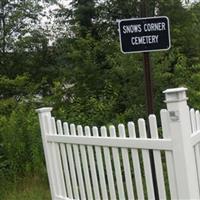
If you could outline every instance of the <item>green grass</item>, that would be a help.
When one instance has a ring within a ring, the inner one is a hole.
[[[28,177],[18,180],[17,181],[13,183],[6,181],[5,182],[6,185],[1,184],[1,191],[3,191],[0,196],[0,200],[51,200],[51,198],[47,180],[42,179],[38,177],[34,176],[35,177]]]

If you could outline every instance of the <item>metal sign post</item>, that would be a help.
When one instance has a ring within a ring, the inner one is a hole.
[[[153,89],[150,60],[149,56],[149,52],[156,51],[166,50],[170,49],[171,45],[170,37],[169,20],[166,16],[152,17],[147,17],[146,6],[146,0],[142,0],[140,6],[141,4],[141,18],[136,18],[119,20],[119,24],[120,46],[122,52],[126,54],[129,53],[138,53],[142,52],[144,57],[144,68],[145,90],[146,97],[147,111],[148,115],[153,114],[154,112],[153,93]],[[152,149],[149,152],[154,188],[155,200],[159,199],[158,188],[156,177],[154,158]],[[149,138],[151,137],[149,129],[146,134]]]
[[[145,83],[145,87],[146,93],[145,91],[146,97],[147,107],[147,111],[148,115],[153,114],[154,112],[153,94],[153,87],[151,69],[149,54],[148,52],[145,52],[143,53],[144,57],[144,75]],[[147,136],[150,137],[150,135]]]
[[[144,60],[144,69],[145,87],[146,101],[147,107],[147,111],[148,115],[153,114],[154,112],[153,94],[153,85],[151,69],[149,53],[148,52],[144,52],[143,54]],[[147,0],[142,0],[140,5],[141,17],[145,17],[147,16],[146,1]],[[154,176],[155,170],[155,164],[153,160],[153,154],[151,151],[150,155],[151,159],[151,166],[153,169],[153,179],[155,179],[155,174]],[[166,44],[166,48],[168,45],[168,49],[170,47],[169,27],[169,23],[168,24],[168,44],[167,46]],[[155,185],[157,186],[157,183],[156,180],[153,180]],[[150,132],[149,130],[148,133],[148,137],[151,137]],[[153,191],[155,192],[155,196],[159,195],[157,193],[156,195],[157,191]],[[167,21],[169,22],[169,20]],[[156,186],[156,190],[157,188]]]

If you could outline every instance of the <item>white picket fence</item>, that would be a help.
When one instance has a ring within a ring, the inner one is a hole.
[[[137,125],[130,121],[127,126],[120,124],[116,127],[112,126],[106,127],[92,127],[63,123],[51,116],[51,112],[52,108],[44,108],[38,109],[40,123],[45,156],[52,198],[54,200],[80,199],[97,200],[113,200],[118,199],[123,200],[127,199],[131,200],[138,199],[155,199],[154,186],[152,178],[152,171],[149,151],[152,151],[154,160],[159,199],[200,199],[200,145],[200,115],[199,111],[189,110],[187,105],[186,88],[178,88],[176,89],[169,89],[164,92],[166,97],[167,110],[161,110],[161,119],[162,129],[158,127],[155,115],[150,115],[147,123],[143,119],[139,119]],[[148,124],[152,138],[147,138],[147,124]]]

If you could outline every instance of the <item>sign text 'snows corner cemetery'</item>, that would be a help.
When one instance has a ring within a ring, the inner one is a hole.
[[[166,16],[162,16],[160,17],[136,18],[130,19],[119,20],[119,27],[120,41],[121,51],[124,53],[145,52],[156,51],[167,50],[171,48],[170,35],[169,20]]]

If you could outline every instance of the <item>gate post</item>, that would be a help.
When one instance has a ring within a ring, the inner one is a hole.
[[[51,163],[51,157],[49,149],[46,141],[46,137],[45,136],[50,133],[50,129],[49,125],[51,124],[51,114],[52,108],[48,107],[43,107],[45,108],[36,109],[37,114],[38,112],[40,126],[41,132],[42,141],[44,150],[46,165],[49,182],[50,190],[52,199],[54,199],[55,195],[55,189],[53,183],[53,173]]]
[[[191,144],[191,135],[192,133],[190,119],[189,108],[187,104],[187,99],[186,92],[187,88],[176,88],[172,89],[168,89],[164,91],[165,95],[165,102],[167,106],[167,109],[169,113],[169,128],[173,144],[173,161],[176,179],[176,183],[178,195],[178,199],[200,199],[199,192],[198,181],[197,176],[197,172],[195,160],[194,148]]]

